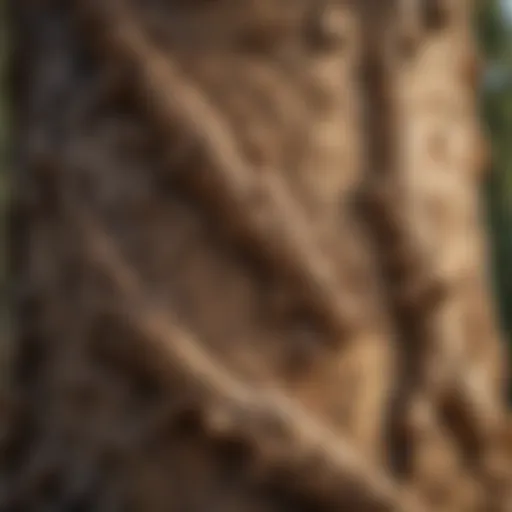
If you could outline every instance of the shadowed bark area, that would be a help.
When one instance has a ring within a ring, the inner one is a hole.
[[[12,365],[13,403],[1,466],[0,510],[266,511],[507,511],[512,505],[512,438],[504,397],[507,368],[487,284],[485,242],[480,221],[479,182],[486,158],[475,105],[479,58],[469,28],[469,1],[329,0],[145,0],[72,0],[11,1],[17,32],[14,77],[17,115],[16,180],[12,216],[12,262],[17,284],[16,325]]]

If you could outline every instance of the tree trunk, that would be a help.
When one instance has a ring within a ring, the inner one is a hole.
[[[2,511],[269,511],[299,510],[510,511],[512,443],[504,396],[506,367],[489,291],[478,193],[485,152],[477,116],[478,56],[471,33],[469,0],[248,0],[244,2],[191,0],[75,0],[71,2],[13,0],[15,35],[16,181],[13,207],[12,258],[17,294],[12,379],[14,401],[2,467],[5,485],[0,497]]]

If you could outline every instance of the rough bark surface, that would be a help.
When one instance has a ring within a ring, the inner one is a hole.
[[[12,365],[13,403],[3,444],[1,510],[266,511],[299,510],[512,511],[512,442],[504,399],[505,359],[487,286],[485,244],[481,226],[478,186],[485,154],[476,111],[477,54],[469,27],[470,4],[466,1],[332,0],[75,0],[70,2],[17,0],[13,5],[17,34],[14,76],[18,125],[16,192],[13,209],[12,258],[17,286],[17,327]]]

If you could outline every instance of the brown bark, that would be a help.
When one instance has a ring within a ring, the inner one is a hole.
[[[13,262],[18,290],[12,378],[14,403],[2,466],[5,488],[0,495],[1,510],[198,510],[300,510],[507,511],[511,506],[512,443],[504,398],[505,358],[488,289],[478,191],[484,147],[478,125],[475,83],[478,58],[470,30],[468,1],[330,0],[179,1],[77,0],[70,2],[13,2],[16,28],[17,187],[13,210]]]

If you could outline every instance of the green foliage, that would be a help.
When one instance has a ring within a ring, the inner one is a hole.
[[[495,279],[495,284],[504,325],[510,335],[512,335],[512,25],[506,21],[497,0],[487,0],[479,7],[476,20],[483,49],[487,58],[487,75],[482,92],[482,111],[492,144],[493,159],[490,177],[486,185],[486,194],[488,217],[490,225],[490,235],[493,252],[493,268]]]

